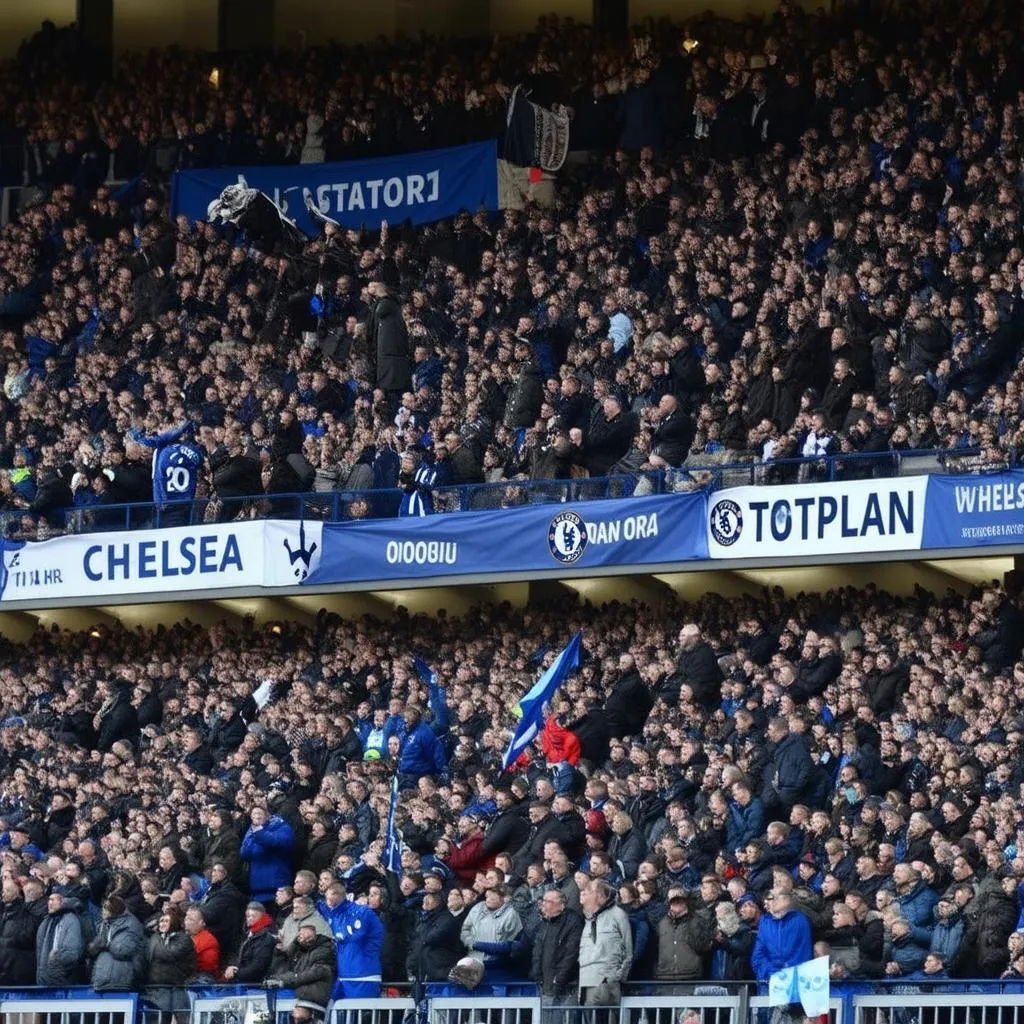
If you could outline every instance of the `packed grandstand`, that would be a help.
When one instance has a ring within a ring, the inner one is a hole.
[[[482,43],[436,40],[263,59],[228,57],[211,80],[207,59],[174,50],[123,59],[113,80],[91,80],[73,31],[44,31],[1,73],[3,181],[35,194],[0,231],[0,358],[4,359],[0,500],[12,542],[61,533],[293,514],[281,494],[344,495],[342,517],[430,516],[448,485],[631,477],[682,489],[700,486],[700,467],[804,461],[791,479],[812,480],[830,456],[868,455],[829,469],[854,479],[890,473],[894,453],[933,450],[975,472],[1012,466],[1022,439],[1024,94],[1017,61],[1023,12],[1010,4],[924,14],[911,5],[810,15],[787,3],[764,21],[644,25],[627,47],[600,42],[589,27],[551,17],[528,37]],[[406,986],[503,995],[538,991],[547,1006],[615,1006],[631,983],[689,995],[695,985],[757,981],[826,953],[832,982],[1024,979],[1022,595],[993,584],[969,595],[896,597],[875,589],[681,602],[479,607],[467,615],[290,624],[46,632],[3,645],[0,666],[0,986],[137,992],[165,1015],[188,1012],[188,985],[242,984],[295,993],[294,1020],[322,1017],[329,1002]],[[327,224],[294,249],[257,245],[245,229],[170,217],[169,177],[180,170],[379,157],[503,135],[508,91],[525,81],[539,101],[569,109],[571,158],[557,176],[553,203],[363,232]],[[544,709],[543,729],[506,767],[524,696],[579,630],[583,655]]]

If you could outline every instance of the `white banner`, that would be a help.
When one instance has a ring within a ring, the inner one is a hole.
[[[203,525],[162,529],[96,533],[67,536],[43,542],[3,542],[0,578],[0,603],[147,594],[172,599],[177,592],[242,588],[278,587],[299,584],[319,560],[322,543],[322,524],[277,521]]]
[[[888,479],[726,489],[710,496],[708,522],[708,553],[712,559],[737,559],[911,550],[921,548],[927,476]]]

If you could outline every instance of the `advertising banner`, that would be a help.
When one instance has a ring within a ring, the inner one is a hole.
[[[709,556],[714,559],[740,559],[914,550],[921,548],[928,478],[921,477],[725,489],[710,496],[707,528]]]
[[[922,545],[926,548],[947,548],[1004,545],[1024,542],[1024,471],[1012,471],[990,475],[968,476],[933,476],[929,478]]]
[[[3,541],[0,577],[0,605],[16,601],[165,593],[168,599],[181,592],[293,585],[301,582],[317,562],[321,548],[322,523],[243,522],[230,524],[73,535],[40,542]]]
[[[183,214],[193,220],[206,220],[208,206],[229,185],[241,184],[265,193],[304,232],[313,236],[319,229],[307,211],[305,198],[307,191],[319,212],[348,228],[378,228],[384,219],[394,226],[406,220],[418,225],[454,216],[461,211],[496,210],[498,202],[496,143],[492,140],[458,147],[411,153],[399,156],[336,163],[212,168],[176,172],[172,187],[172,215]]]
[[[324,525],[320,566],[309,574],[306,584],[398,580],[559,569],[646,565],[707,559],[705,528],[706,494],[695,493],[558,505],[530,506],[489,511]]]

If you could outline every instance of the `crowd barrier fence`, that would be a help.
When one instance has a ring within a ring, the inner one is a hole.
[[[821,458],[698,464],[681,468],[569,480],[519,480],[435,487],[432,496],[435,513],[468,512],[528,505],[557,504],[648,496],[703,489],[710,491],[743,486],[763,486],[856,479],[881,479],[938,474],[1001,472],[1020,463],[1015,452],[999,463],[978,463],[979,449],[959,449],[872,453],[849,453]],[[382,519],[396,517],[403,493],[400,489],[378,489],[266,494],[224,499],[205,497],[161,506],[147,503],[76,507],[66,510],[66,533],[83,533],[269,519],[339,522],[353,519],[353,507],[358,501],[367,504],[370,518]],[[17,521],[24,513],[9,510],[0,514],[8,522]]]
[[[537,995],[504,997],[482,991],[430,996],[418,1006],[407,994],[375,999],[337,1000],[328,1006],[327,1024],[772,1024],[780,1015],[753,983],[628,983],[618,1007],[586,1007],[549,1002]],[[5,1024],[253,1024],[268,1012],[267,991],[261,988],[230,986],[198,986],[176,991],[175,1001],[152,1002],[152,990],[138,994],[96,993],[89,988],[0,990],[0,1020]],[[1024,1024],[1024,979],[996,980],[898,979],[832,984],[828,1024]],[[297,1001],[287,989],[271,1000],[276,1012],[272,1024],[290,1024],[290,1014]]]

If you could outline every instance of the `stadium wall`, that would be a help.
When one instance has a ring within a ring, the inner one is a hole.
[[[359,43],[401,32],[412,36],[424,31],[453,35],[512,34],[532,30],[540,16],[554,12],[589,24],[592,20],[593,0],[373,0],[275,0],[273,38],[278,46],[315,45],[330,42]],[[178,44],[184,47],[213,51],[219,48],[219,0],[114,0],[114,53]],[[22,41],[34,34],[46,18],[61,27],[76,19],[77,0],[40,0],[31,4],[20,0],[0,0],[0,58],[14,56]],[[708,9],[707,0],[630,0],[630,20],[636,23],[648,17],[671,17],[678,22]],[[729,17],[767,13],[775,9],[775,0],[716,0],[711,8]]]

